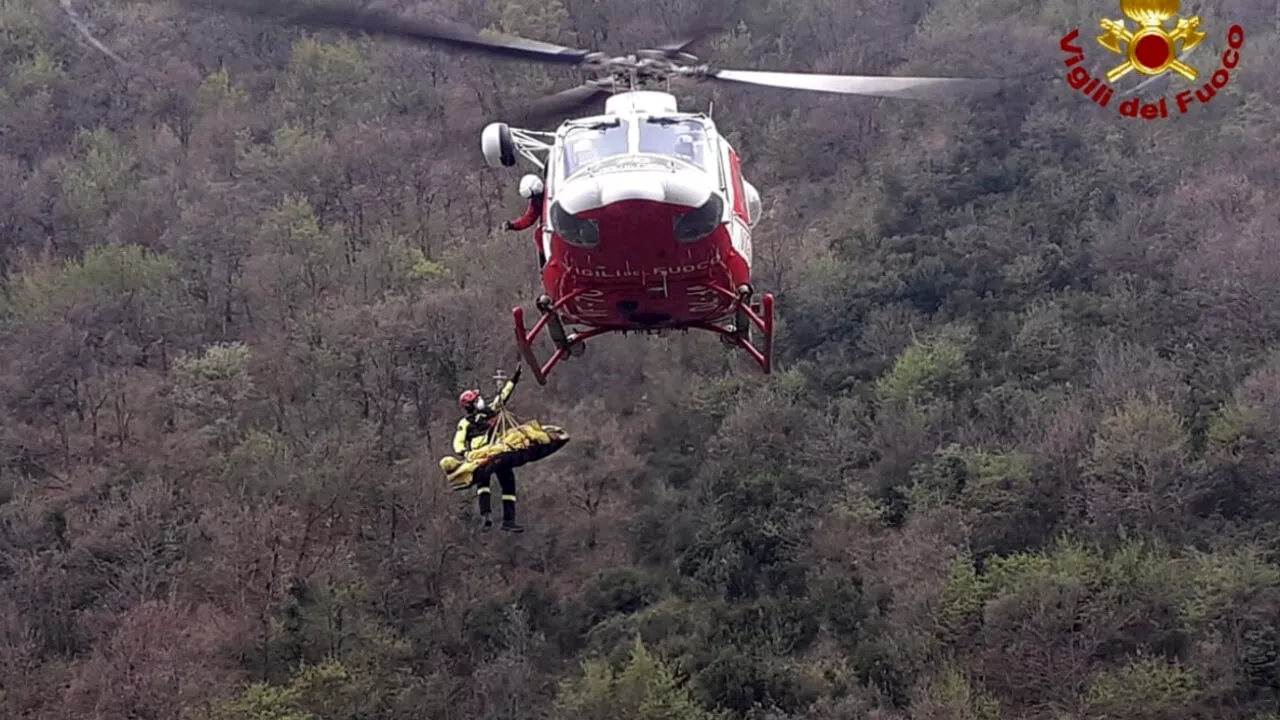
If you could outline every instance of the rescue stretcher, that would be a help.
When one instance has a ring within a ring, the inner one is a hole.
[[[471,487],[474,474],[482,468],[492,471],[504,468],[516,468],[542,459],[561,449],[570,440],[569,435],[563,428],[553,425],[543,425],[536,420],[520,423],[507,411],[502,411],[493,433],[493,440],[484,447],[467,453],[462,459],[452,456],[441,458],[439,464],[453,490],[464,490]]]

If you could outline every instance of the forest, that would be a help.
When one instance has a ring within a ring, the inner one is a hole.
[[[1186,60],[1202,71],[1196,85],[1170,73],[1131,95],[1154,100],[1207,82],[1234,23],[1246,31],[1238,65],[1211,103],[1150,121],[1116,112],[1140,79],[1124,78],[1106,109],[1070,86],[1059,40],[1075,27],[1094,76],[1117,62],[1095,42],[1100,18],[1121,18],[1115,3],[1054,0],[652,0],[642,12],[623,0],[388,0],[385,8],[616,54],[665,42],[712,10],[727,24],[695,53],[717,66],[746,69],[1016,78],[1001,97],[922,102],[703,85],[674,88],[683,108],[710,108],[764,202],[753,261],[758,290],[778,297],[777,370],[769,376],[709,335],[600,337],[541,386],[524,379],[511,399],[517,416],[565,426],[573,440],[552,457],[519,470],[522,536],[479,529],[473,494],[452,492],[439,469],[459,416],[458,393],[517,367],[510,312],[541,292],[530,236],[500,229],[523,210],[516,171],[485,167],[478,130],[536,97],[577,84],[574,72],[355,35],[298,29],[161,0],[72,0],[73,14],[119,61],[88,43],[64,5],[50,0],[0,0],[0,716],[23,720],[1087,720],[1280,720],[1280,152],[1280,14],[1271,0],[1187,3],[1208,37]]]

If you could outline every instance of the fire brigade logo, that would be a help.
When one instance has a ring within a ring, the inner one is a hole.
[[[1101,19],[1100,24],[1105,33],[1097,37],[1097,42],[1104,48],[1118,55],[1126,56],[1126,60],[1107,72],[1107,80],[1112,83],[1133,70],[1148,76],[1156,76],[1172,71],[1191,81],[1197,80],[1198,70],[1178,59],[1178,55],[1189,51],[1205,40],[1206,34],[1198,29],[1202,19],[1198,16],[1179,18],[1173,31],[1165,30],[1165,24],[1179,14],[1180,0],[1120,0],[1120,11],[1130,20],[1138,24],[1136,32],[1129,30],[1124,20]],[[1182,53],[1177,52],[1180,40]]]
[[[1162,97],[1148,100],[1135,95],[1118,103],[1117,108],[1122,117],[1150,120],[1170,117],[1170,105],[1176,106],[1179,114],[1185,114],[1195,104],[1206,105],[1228,86],[1239,63],[1244,42],[1244,29],[1238,25],[1230,25],[1225,34],[1225,47],[1217,68],[1205,79],[1199,70],[1184,60],[1187,54],[1202,44],[1209,34],[1201,30],[1202,18],[1198,15],[1183,17],[1179,15],[1181,0],[1119,0],[1120,10],[1126,19],[1101,19],[1099,23],[1103,33],[1095,37],[1098,45],[1122,61],[1106,69],[1086,69],[1084,48],[1079,45],[1080,31],[1076,28],[1061,39],[1060,48],[1067,56],[1064,61],[1067,84],[1103,108],[1110,107],[1116,93],[1115,83],[1131,73],[1147,77],[1124,94],[1132,95],[1160,76],[1173,73],[1194,85],[1189,89],[1180,89],[1172,98]]]

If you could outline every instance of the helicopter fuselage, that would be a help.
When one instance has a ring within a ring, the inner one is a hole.
[[[550,242],[548,261],[542,272],[545,292],[553,299],[567,298],[561,312],[568,322],[601,327],[646,329],[681,326],[703,321],[710,322],[728,316],[735,301],[712,288],[731,289],[750,283],[749,231],[745,217],[735,214],[726,222],[719,216],[724,197],[708,187],[702,204],[659,195],[659,182],[642,171],[620,171],[618,175],[582,179],[603,184],[614,198],[580,210],[572,216],[575,223],[590,223],[591,245],[585,247],[580,233],[544,231],[543,242]],[[714,219],[704,220],[699,228],[696,213],[715,212]],[[695,221],[680,223],[691,216]]]
[[[715,322],[732,315],[738,289],[750,286],[752,208],[758,210],[758,197],[743,182],[737,156],[704,115],[674,112],[674,99],[662,93],[631,93],[613,97],[615,114],[568,122],[557,133],[547,167],[547,192],[539,238],[548,261],[541,272],[544,288],[567,323],[622,330],[655,330]]]
[[[678,112],[674,96],[663,92],[629,91],[608,97],[605,115],[567,121],[554,133],[535,133],[492,122],[481,135],[482,150],[490,166],[512,166],[517,152],[544,168],[543,217],[537,232],[545,293],[537,302],[541,318],[529,330],[523,307],[512,308],[516,339],[522,356],[539,384],[562,358],[583,353],[587,339],[610,332],[705,330],[746,351],[767,374],[772,370],[774,299],[768,292],[753,303],[751,231],[762,211],[758,191],[743,178],[738,157],[705,114]],[[541,363],[533,349],[533,341],[545,328],[557,349],[550,359]],[[752,330],[761,333],[759,346],[751,339]],[[533,155],[545,150],[545,163]],[[586,327],[570,332],[568,325]]]

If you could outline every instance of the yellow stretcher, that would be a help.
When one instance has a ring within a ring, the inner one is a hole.
[[[439,464],[453,490],[464,490],[471,486],[474,473],[483,467],[492,470],[503,467],[514,468],[542,459],[562,448],[569,440],[569,435],[563,428],[551,425],[544,426],[535,420],[517,424],[509,412],[503,411],[494,432],[495,439],[484,447],[467,453],[464,459],[448,456],[441,459]]]

